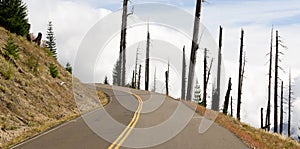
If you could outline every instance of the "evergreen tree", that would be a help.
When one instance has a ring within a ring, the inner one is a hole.
[[[72,74],[72,68],[70,63],[67,63],[66,66],[66,68],[65,68],[68,72]]]
[[[201,98],[201,88],[197,79],[196,82],[194,94],[194,102],[198,103],[199,104],[200,103],[202,99]]]
[[[120,77],[121,73],[119,68],[120,66],[120,60],[117,60],[116,64],[114,65],[113,72],[113,85],[118,85],[120,81]]]
[[[13,33],[15,33],[18,35],[25,36],[29,33],[30,25],[28,22],[27,13],[27,6],[21,1],[23,0],[0,0],[0,25],[8,30]]]
[[[56,58],[57,57],[56,46],[55,40],[56,40],[54,35],[53,26],[52,22],[50,21],[49,20],[48,28],[46,36],[47,39],[46,42],[47,49],[48,47],[51,52],[53,56],[54,57]]]

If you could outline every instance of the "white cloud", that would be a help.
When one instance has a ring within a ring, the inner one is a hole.
[[[29,21],[31,25],[31,30],[35,35],[39,32],[43,32],[43,39],[45,39],[47,28],[48,21],[52,21],[54,26],[54,31],[57,42],[58,56],[60,63],[64,65],[68,62],[73,62],[77,50],[81,41],[88,30],[98,21],[106,15],[110,13],[110,11],[106,9],[101,8],[97,9],[90,6],[81,4],[76,2],[59,0],[43,0],[39,1],[33,0],[25,0],[25,2],[28,6],[29,14]]]

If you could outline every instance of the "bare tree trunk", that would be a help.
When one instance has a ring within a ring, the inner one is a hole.
[[[270,112],[271,108],[271,94],[272,78],[272,67],[273,63],[272,65],[273,59],[272,61],[273,55],[273,27],[271,33],[271,38],[270,53],[269,52],[270,57],[269,74],[269,78],[268,93],[268,101],[267,108],[266,119],[265,124],[267,128],[268,132],[270,129],[270,116],[271,110]]]
[[[204,63],[203,70],[204,68],[203,73],[203,97],[201,105],[205,107],[206,107],[206,103],[207,91],[207,81],[206,83],[207,77],[207,50],[205,47],[204,52]]]
[[[261,129],[263,129],[264,128],[263,123],[263,108],[261,108]]]
[[[233,117],[233,99],[231,95],[231,115],[230,113],[231,117]]]
[[[244,52],[243,65],[242,70],[241,83],[241,93],[242,95],[243,88],[243,84],[244,80],[243,82],[244,78],[245,69],[246,61],[246,52]]]
[[[135,85],[134,81],[135,71],[133,71],[132,77],[131,88],[135,88],[135,86],[134,83]]]
[[[218,111],[219,110],[220,94],[220,89],[221,75],[222,55],[222,42],[223,30],[222,26],[220,26],[219,39],[219,47],[218,58],[218,62],[217,79],[217,84],[216,95],[213,97],[215,97],[212,102],[212,110]],[[229,96],[228,99],[230,98]]]
[[[278,113],[277,109],[278,105],[278,66],[279,56],[278,58],[279,50],[279,40],[278,31],[276,31],[276,46],[275,63],[275,73],[274,90],[274,132],[277,133],[278,131],[278,119],[277,117]]]
[[[141,79],[141,71],[142,67],[141,69],[142,65],[139,65],[139,71],[138,80],[137,89],[140,89]]]
[[[166,95],[169,95],[169,90],[168,85],[169,81],[168,83],[169,76],[169,72],[167,71],[165,72],[166,84]]]
[[[237,106],[237,119],[240,120],[240,116],[241,102],[242,86],[242,73],[243,57],[243,49],[244,35],[244,31],[242,28],[241,35],[240,51],[239,69],[239,73],[238,88],[238,94],[237,103],[238,101]]]
[[[282,80],[281,89],[281,98],[280,113],[280,134],[282,134],[283,130],[283,97],[284,99],[283,94],[283,82]]]
[[[137,71],[138,67],[138,60],[139,48],[137,48],[136,55],[135,69],[134,81],[135,87],[136,89],[137,87],[137,81],[138,69]]]
[[[187,100],[191,100],[192,98],[193,89],[194,79],[195,67],[196,61],[196,57],[197,51],[199,47],[198,43],[199,37],[200,20],[201,10],[202,0],[197,0],[195,15],[194,25],[193,38],[191,52],[190,60],[189,71],[188,79],[187,94],[186,98]]]
[[[185,51],[185,46],[183,47],[183,51],[182,66],[182,81],[181,85],[182,83],[181,92],[181,99],[185,99],[186,85],[186,66]]]
[[[210,77],[212,67],[213,61],[213,60],[212,58],[209,66],[207,77],[206,84],[208,87],[208,84]],[[207,87],[206,86],[206,88],[207,88]]]
[[[156,92],[156,80],[157,82],[156,77],[156,66],[155,68],[154,75],[154,79],[153,92]]]
[[[149,90],[149,69],[150,61],[149,63],[150,59],[149,57],[150,49],[150,35],[149,28],[149,24],[148,22],[148,27],[147,38],[146,57],[146,62],[145,67],[146,65],[145,72],[145,90]]]
[[[228,111],[228,107],[230,98],[230,93],[232,89],[230,88],[232,87],[231,78],[229,78],[228,87],[225,98],[223,110],[223,114],[227,115]]]
[[[124,86],[125,86],[125,82],[126,82],[125,78],[126,72],[126,40],[127,24],[127,18],[128,0],[124,0],[123,3],[123,11],[122,20],[121,33],[120,50],[119,61],[120,59],[120,68],[121,76],[120,80],[121,80],[119,85]]]
[[[169,79],[170,69],[169,71],[170,64],[168,60],[168,68],[165,75],[166,77],[166,95],[169,95]]]
[[[291,82],[291,70],[289,73],[289,90],[288,105],[288,137],[290,137],[291,133],[291,100],[292,96],[291,98],[292,93]]]
[[[205,85],[206,83],[206,88],[205,86],[206,90],[206,93],[205,93],[207,97],[207,90],[208,84],[210,77],[212,67],[213,61],[213,60],[212,58],[209,66],[209,67],[207,76],[206,81]],[[203,106],[206,107],[207,107],[207,98],[206,96],[202,103]],[[214,94],[214,91],[213,92]]]

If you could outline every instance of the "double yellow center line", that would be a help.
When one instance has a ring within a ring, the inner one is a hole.
[[[134,114],[134,115],[131,121],[127,126],[125,130],[123,130],[123,131],[119,136],[108,148],[109,149],[119,149],[119,148],[124,142],[127,138],[133,129],[136,125],[140,116],[140,113],[142,109],[143,103],[142,99],[137,95],[132,93],[129,93],[134,96],[138,99],[139,103],[139,104],[138,108]]]

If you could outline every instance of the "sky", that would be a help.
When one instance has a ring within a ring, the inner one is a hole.
[[[268,57],[265,55],[269,52],[270,44],[271,28],[274,27],[274,30],[279,30],[280,39],[288,48],[287,50],[281,49],[286,55],[281,56],[282,61],[280,65],[286,72],[280,72],[280,77],[287,85],[288,79],[288,72],[291,68],[294,91],[293,114],[292,121],[294,127],[300,126],[300,64],[298,59],[300,43],[297,38],[300,34],[300,0],[294,0],[284,1],[280,0],[207,0],[203,5],[201,17],[201,22],[205,25],[213,40],[218,41],[218,31],[220,24],[224,28],[223,39],[223,57],[225,69],[224,79],[222,85],[226,86],[228,78],[232,77],[233,88],[232,95],[235,100],[237,95],[238,58],[240,42],[240,31],[242,27],[245,31],[245,38],[244,47],[246,52],[247,58],[241,115],[243,121],[255,127],[260,127],[260,107],[266,108],[267,101],[268,65]],[[38,32],[46,33],[48,21],[52,21],[54,25],[54,30],[57,41],[58,53],[58,60],[63,66],[68,62],[74,63],[76,57],[76,53],[82,41],[89,31],[95,24],[106,16],[112,14],[120,9],[122,5],[121,0],[23,0],[28,5],[29,13],[29,21],[31,24],[31,32],[37,36]],[[190,50],[189,39],[180,35],[173,31],[161,26],[151,25],[153,51],[159,51],[161,47],[168,49],[172,47],[177,50],[181,50],[183,45],[177,45],[178,41],[186,44],[187,53]],[[152,2],[172,5],[177,7],[192,15],[194,14],[195,0],[131,0],[130,5],[143,4],[143,3]],[[104,64],[99,67],[95,68],[97,76],[94,81],[103,81],[105,74],[111,80],[111,75],[112,67],[118,57],[109,50],[104,52],[111,54],[112,60],[108,57],[100,59],[97,63]],[[143,51],[145,36],[140,37],[142,43],[137,43],[136,36],[140,36],[134,32],[141,32],[146,34],[146,25],[131,29],[128,36],[129,42],[129,56],[135,57],[135,49],[140,46]],[[180,68],[171,67],[171,74],[174,74],[170,81],[171,89],[171,93],[175,98],[179,97],[180,84],[178,80],[180,77]],[[167,58],[173,63],[177,63],[171,57],[163,57],[156,59],[151,70],[152,73],[155,65],[159,71],[166,68]],[[116,35],[107,46],[117,50],[119,37]],[[160,74],[158,80],[163,92],[164,76]],[[78,77],[84,82],[90,82],[91,80],[78,73]],[[197,65],[201,65],[202,52],[199,51]],[[163,16],[158,7],[157,10],[151,13]],[[128,61],[130,69],[127,71],[131,73],[133,61]],[[158,40],[170,38],[169,43]],[[138,22],[140,18],[135,18],[131,19]],[[170,34],[170,37],[164,36],[162,34]],[[285,93],[287,93],[287,87],[285,84]],[[200,69],[197,74],[202,74]],[[177,21],[175,16],[173,21]],[[209,54],[213,55],[214,51]],[[223,101],[219,104],[222,105]]]

